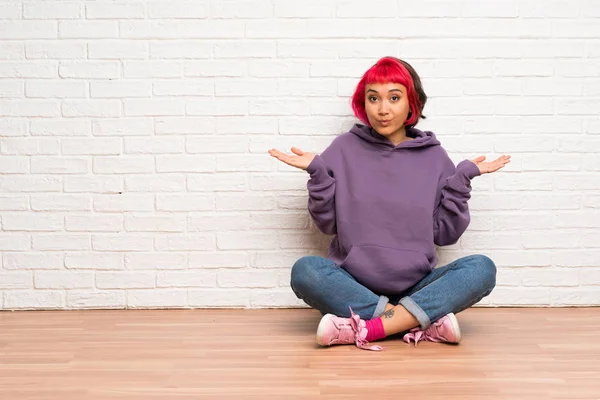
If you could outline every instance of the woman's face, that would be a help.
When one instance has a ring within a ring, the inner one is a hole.
[[[375,83],[366,85],[365,92],[365,110],[370,124],[379,134],[389,138],[392,137],[405,136],[405,130],[404,126],[409,112],[409,105],[406,86],[398,83]]]

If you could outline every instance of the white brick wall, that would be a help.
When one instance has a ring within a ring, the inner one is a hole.
[[[315,231],[306,210],[306,174],[271,159],[266,152],[271,146],[287,150],[293,145],[317,153],[353,123],[348,99],[361,74],[381,56],[392,55],[407,59],[420,73],[429,99],[422,128],[435,130],[455,162],[485,153],[490,160],[505,152],[514,158],[504,171],[475,179],[470,229],[458,243],[439,251],[442,264],[471,253],[489,254],[499,267],[498,287],[481,305],[600,306],[600,1],[545,2],[541,0],[431,1],[287,0],[119,1],[9,1],[0,4],[0,309],[195,307],[265,307],[302,305],[288,287],[292,262],[306,254],[324,254],[329,238]]]

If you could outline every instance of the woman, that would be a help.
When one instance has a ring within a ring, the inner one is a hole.
[[[455,167],[433,132],[424,132],[415,128],[427,100],[418,75],[408,63],[392,57],[384,57],[367,71],[358,84],[352,100],[353,111],[362,124],[355,124],[350,131],[335,138],[329,147],[318,156],[292,147],[293,156],[271,148],[270,154],[284,163],[308,171],[309,212],[318,228],[324,233],[335,235],[330,245],[328,258],[306,256],[297,261],[292,269],[291,286],[297,296],[324,314],[317,330],[317,342],[324,346],[355,343],[360,348],[380,350],[381,346],[367,346],[369,342],[397,333],[410,331],[403,336],[406,342],[424,340],[457,344],[461,339],[460,329],[454,314],[472,306],[490,293],[495,285],[496,268],[492,260],[483,255],[473,255],[459,259],[445,266],[433,269],[438,263],[434,245],[442,246],[456,243],[471,221],[468,206],[472,179],[482,174],[497,171],[510,161],[510,156],[503,156],[492,162],[485,162],[485,156],[461,162]]]

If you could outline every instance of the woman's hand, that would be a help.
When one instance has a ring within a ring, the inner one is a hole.
[[[504,167],[508,163],[510,162],[510,156],[503,155],[495,160],[491,162],[483,162],[487,158],[484,156],[480,156],[472,160],[471,161],[477,165],[481,173],[481,174],[490,173],[494,172]]]
[[[291,150],[295,155],[289,155],[282,152],[276,149],[272,149],[268,151],[270,155],[287,164],[293,167],[300,168],[298,169],[306,170],[315,157],[315,153],[307,153],[295,147],[292,147]]]

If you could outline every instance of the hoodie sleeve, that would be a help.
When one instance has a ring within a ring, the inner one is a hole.
[[[439,246],[451,245],[457,242],[460,237],[466,230],[470,222],[470,215],[467,202],[470,198],[471,186],[471,180],[475,177],[481,174],[478,167],[474,163],[469,160],[463,160],[455,167],[449,158],[449,162],[442,174],[440,182],[441,191],[440,200],[434,212],[434,243]]]
[[[337,233],[336,225],[335,204],[335,181],[334,177],[330,175],[327,167],[323,159],[320,155],[317,154],[306,170],[310,174],[310,178],[307,184],[309,194],[308,207],[309,212],[317,227],[325,234],[333,235]]]

